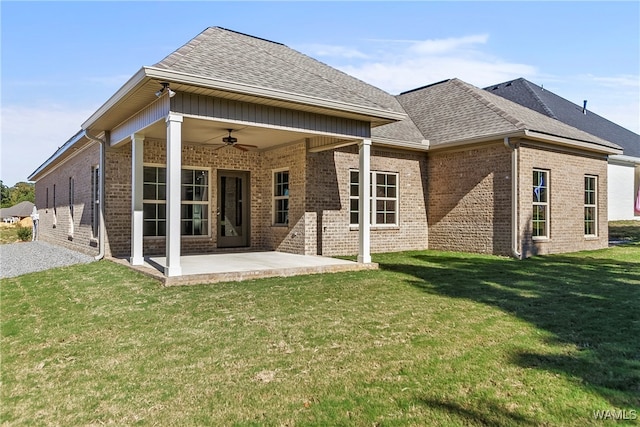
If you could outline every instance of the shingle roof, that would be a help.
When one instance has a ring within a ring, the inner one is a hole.
[[[346,74],[284,45],[218,27],[209,27],[186,44],[159,62],[153,67],[278,90],[374,108],[404,113],[402,109],[393,96],[382,90]]]
[[[590,111],[583,113],[583,106],[576,105],[570,101],[555,94],[523,78],[522,78],[490,86],[484,89],[491,93],[505,98],[574,127],[621,146],[624,150],[625,155],[636,157],[640,157],[640,135],[614,123]]]
[[[457,79],[452,79],[400,94],[397,98],[425,137],[430,140],[430,146],[477,138],[486,138],[526,130],[611,148],[619,148],[614,144],[551,118]]]
[[[24,201],[10,207],[0,209],[0,218],[18,217],[22,218],[30,216],[34,207],[34,203],[28,201]]]

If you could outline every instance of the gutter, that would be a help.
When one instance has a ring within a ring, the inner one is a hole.
[[[511,251],[513,256],[519,259],[522,259],[522,254],[519,250],[519,222],[518,207],[519,203],[518,194],[518,161],[519,153],[517,144],[512,145],[509,137],[504,137],[504,145],[511,150],[512,170],[512,217],[511,221],[512,227],[512,244]]]
[[[90,140],[98,143],[100,148],[99,163],[99,223],[98,231],[99,253],[93,258],[97,261],[103,259],[105,254],[105,242],[106,230],[104,222],[105,215],[104,212],[105,174],[105,164],[106,150],[108,135],[105,131],[105,138],[101,139],[91,135],[87,129],[84,133]]]

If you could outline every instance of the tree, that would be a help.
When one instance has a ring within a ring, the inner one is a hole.
[[[0,182],[0,207],[4,208],[12,206],[11,201],[11,194],[10,188],[3,183],[1,179]]]
[[[35,188],[34,184],[29,183],[25,182],[19,182],[10,189],[11,207],[23,201],[29,201],[35,203]]]

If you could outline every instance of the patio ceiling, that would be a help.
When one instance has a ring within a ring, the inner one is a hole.
[[[228,136],[228,129],[233,129],[232,136],[238,139],[238,144],[253,145],[259,150],[267,149],[274,146],[295,142],[308,138],[312,138],[317,135],[309,133],[252,126],[229,123],[213,120],[185,117],[182,128],[182,137],[183,143],[210,145],[216,146],[223,144],[222,138]],[[147,139],[166,140],[166,125],[165,121],[159,121],[146,129],[142,132]]]

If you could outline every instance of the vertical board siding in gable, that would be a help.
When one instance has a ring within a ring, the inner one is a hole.
[[[177,93],[171,100],[171,111],[184,114],[250,123],[301,129],[317,132],[321,132],[359,137],[370,137],[370,124],[367,122],[300,111],[225,99],[185,93]]]
[[[167,116],[169,112],[169,99],[167,96],[163,96],[146,107],[112,130],[111,135],[112,146],[117,144],[127,138],[131,135]]]

